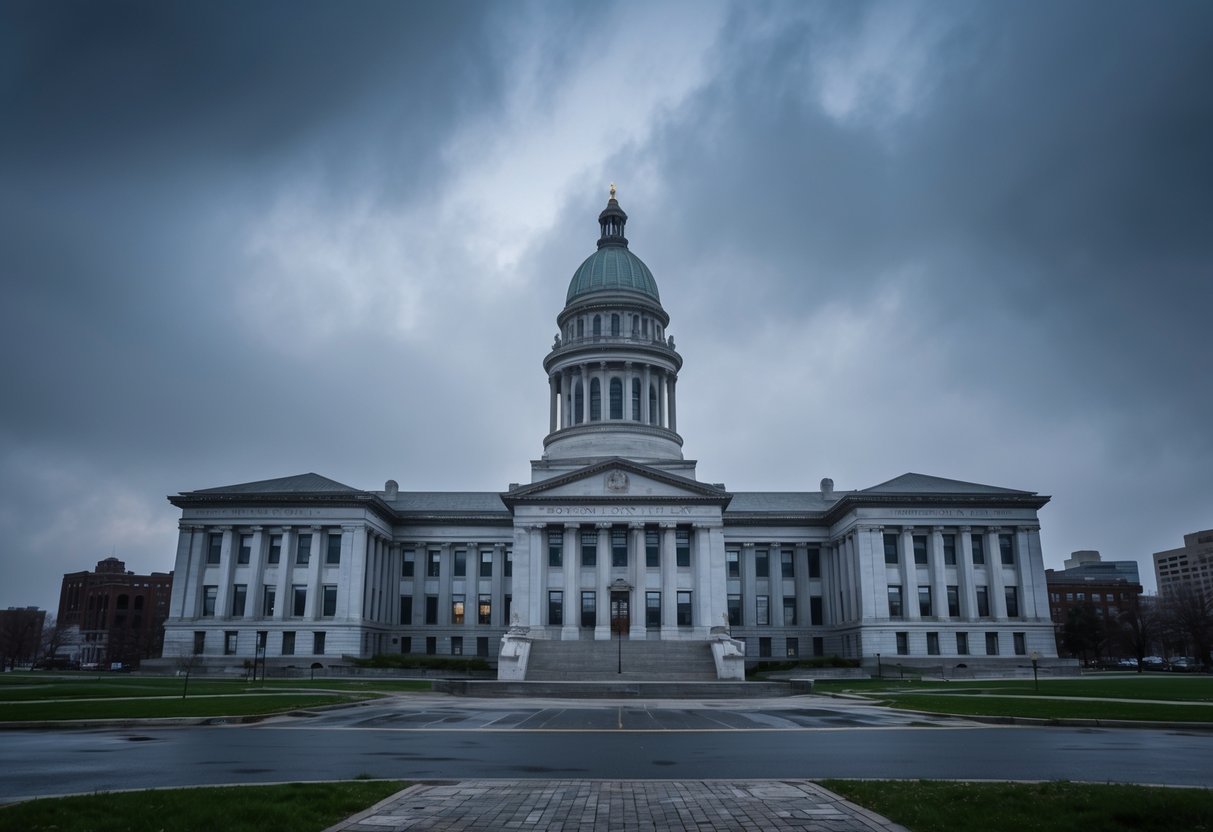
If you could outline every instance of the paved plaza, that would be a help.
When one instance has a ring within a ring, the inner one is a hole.
[[[904,832],[904,828],[849,802],[808,780],[700,780],[678,781],[594,780],[470,780],[454,783],[418,784],[405,789],[375,806],[331,828],[325,832],[391,832],[395,830],[591,830],[635,832],[666,830],[811,830],[823,832]]]

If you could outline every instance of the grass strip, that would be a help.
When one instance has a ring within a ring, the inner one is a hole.
[[[339,783],[300,784],[156,790],[126,793],[109,793],[72,797],[39,799],[0,808],[0,832],[168,832],[172,830],[202,832],[318,832],[347,817],[365,809],[409,785],[399,781],[352,781]]]
[[[1085,719],[1204,723],[1213,722],[1213,707],[1203,705],[1163,704],[1090,700],[1033,699],[1013,697],[975,696],[947,696],[913,693],[901,693],[886,699],[892,707],[943,714],[1023,717],[1047,719]]]
[[[1203,702],[1213,702],[1213,677],[1192,675],[1105,678],[1041,679],[1038,690],[1031,680],[1002,680],[906,681],[866,679],[817,680],[814,690],[827,693],[851,692],[864,694],[884,691],[897,692],[928,690],[946,690],[951,692],[994,693],[1005,696],[1024,696],[1095,697]]]
[[[1054,782],[1035,784],[1003,783],[966,783],[931,781],[879,781],[823,780],[821,785],[916,832],[1071,832],[1076,829],[1095,830],[1102,832],[1177,832],[1213,829],[1213,791],[1200,789],[1176,789],[1123,785]]]
[[[59,699],[154,696],[179,696],[184,687],[184,679],[171,677],[135,677],[124,675],[107,678],[89,674],[76,677],[46,676],[42,674],[26,674],[23,678],[9,679],[18,674],[3,674],[0,678],[0,702],[11,702]],[[419,679],[277,680],[251,682],[241,679],[212,680],[194,677],[189,682],[188,695],[244,694],[282,690],[324,690],[406,692],[432,690],[431,681]]]
[[[0,708],[0,721],[38,721],[84,719],[121,719],[187,717],[214,717],[273,714],[303,708],[357,702],[373,697],[368,694],[271,694],[209,698],[137,699],[119,699],[83,702],[34,702],[26,704],[13,704]]]

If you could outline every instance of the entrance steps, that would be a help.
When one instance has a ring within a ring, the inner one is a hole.
[[[650,682],[679,681],[716,682],[717,676],[710,645],[705,641],[626,640],[572,641],[534,640],[531,645],[526,681],[575,682]]]
[[[484,698],[583,699],[718,699],[769,698],[811,693],[811,682],[667,681],[509,681],[452,679],[435,679],[432,684],[434,691],[453,695]]]

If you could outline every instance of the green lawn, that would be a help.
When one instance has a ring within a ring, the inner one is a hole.
[[[1076,829],[1106,832],[1190,832],[1213,830],[1213,791],[1207,790],[1054,782],[1040,784],[825,780],[821,785],[916,832],[1071,832]]]
[[[1213,677],[1205,675],[1167,675],[1096,677],[1087,676],[1070,679],[1040,679],[1038,691],[1031,680],[995,680],[909,681],[862,679],[817,680],[814,689],[824,693],[847,692],[866,694],[882,691],[941,690],[957,693],[995,693],[1001,696],[1073,696],[1203,702],[1213,702]]]
[[[185,717],[233,717],[279,713],[304,708],[351,703],[371,698],[370,694],[283,693],[279,694],[252,694],[244,696],[233,696],[143,699],[105,699],[90,701],[37,702],[0,704],[0,722],[90,719],[123,719]]]
[[[0,832],[204,832],[317,832],[380,801],[409,784],[395,781],[357,781],[336,783],[161,790],[41,799],[0,808]]]

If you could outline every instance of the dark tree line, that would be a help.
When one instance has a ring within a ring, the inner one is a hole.
[[[1143,597],[1134,600],[1114,618],[1101,617],[1092,603],[1071,608],[1062,630],[1062,648],[1083,661],[1093,660],[1098,661],[1108,655],[1120,655],[1136,659],[1140,673],[1144,657],[1152,655],[1194,657],[1198,666],[1207,670],[1212,666],[1210,652],[1213,648],[1213,594],[1182,586],[1158,597]]]

